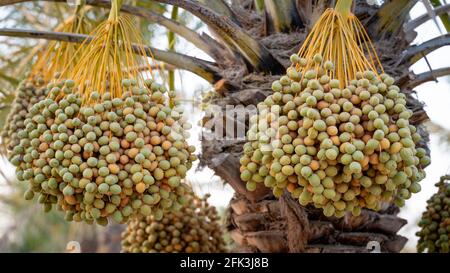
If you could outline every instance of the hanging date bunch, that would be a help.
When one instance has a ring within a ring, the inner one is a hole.
[[[11,110],[7,117],[5,125],[1,132],[2,143],[6,149],[6,154],[10,155],[13,149],[20,144],[21,139],[18,136],[17,132],[24,129],[25,127],[24,123],[25,119],[31,117],[29,113],[29,108],[38,101],[45,99],[47,90],[41,77],[36,77],[31,75],[26,79],[21,82],[15,92],[15,97],[11,105]]]
[[[152,80],[152,73],[148,56],[136,27],[129,17],[119,15],[121,1],[113,1],[109,18],[92,31],[92,39],[86,40],[79,48],[80,57],[73,67],[67,67],[60,73],[59,78],[48,85],[48,97],[32,106],[30,110],[32,117],[25,121],[25,129],[18,133],[22,141],[15,149],[11,162],[17,166],[18,179],[28,182],[29,188],[25,195],[26,200],[38,194],[38,200],[48,210],[55,206],[66,212],[66,219],[106,225],[110,218],[123,224],[131,215],[145,216],[154,215],[155,219],[161,219],[165,211],[180,209],[185,199],[186,187],[181,181],[195,159],[194,148],[186,142],[188,125],[180,109],[168,107],[168,93],[165,87]],[[139,70],[146,66],[150,72],[146,75]]]
[[[275,196],[280,197],[286,189],[304,206],[311,204],[322,209],[325,216],[343,217],[348,211],[357,217],[363,208],[379,210],[383,203],[394,202],[400,206],[415,193],[421,190],[419,183],[425,176],[423,169],[430,161],[425,150],[416,146],[421,138],[409,121],[413,113],[407,108],[405,97],[392,77],[384,73],[374,48],[366,32],[359,21],[351,12],[352,1],[340,0],[334,9],[327,9],[315,25],[298,53],[291,57],[292,66],[287,69],[287,74],[272,84],[273,93],[258,105],[258,115],[252,117],[241,162],[241,179],[247,183],[247,189],[253,191],[259,182],[272,189]]]
[[[1,134],[3,141],[9,156],[14,148],[19,145],[21,140],[18,135],[19,131],[25,129],[24,121],[31,116],[30,109],[32,105],[46,98],[47,92],[46,84],[56,76],[58,76],[58,72],[62,71],[67,64],[72,65],[73,62],[68,62],[71,60],[76,60],[76,52],[78,45],[73,43],[52,41],[48,45],[45,51],[39,54],[37,59],[28,76],[19,86],[16,91],[16,95],[11,107],[11,110]],[[78,6],[74,15],[69,18],[54,30],[72,33],[86,34],[92,26],[92,24],[85,15],[85,8],[82,6]]]
[[[439,253],[450,253],[450,184],[448,181],[450,180],[450,176],[443,176],[436,185],[438,188],[438,192],[431,197],[427,202],[427,207],[425,212],[423,212],[422,217],[419,223],[420,230],[416,234],[419,238],[417,246],[418,252]]]
[[[219,217],[215,207],[209,205],[207,201],[209,194],[202,198],[198,197],[191,191],[185,196],[187,203],[181,210],[169,213],[162,219],[156,219],[152,216],[137,218],[132,219],[128,224],[127,228],[122,235],[122,251],[126,253],[175,253],[179,252],[188,253],[211,253],[226,252],[226,245],[223,238],[223,233],[219,221]]]

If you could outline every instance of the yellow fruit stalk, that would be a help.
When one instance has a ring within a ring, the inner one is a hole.
[[[144,79],[144,77],[140,70],[145,66],[152,76],[153,75],[149,59],[149,54],[145,51],[141,35],[137,31],[131,17],[119,15],[119,12],[122,1],[112,1],[112,6],[108,19],[95,28],[90,35],[93,40],[87,40],[82,43],[80,49],[82,57],[80,59],[72,70],[66,69],[64,77],[70,78],[77,82],[79,86],[78,92],[80,93],[85,103],[90,103],[90,94],[95,91],[99,92],[102,95],[108,92],[112,98],[119,98],[123,95],[122,80],[132,78],[142,83]]]
[[[68,70],[73,69],[74,65],[77,61],[80,55],[78,51],[80,45],[75,43],[54,41],[51,41],[44,52],[40,54],[38,59],[33,67],[29,77],[34,78],[37,74],[45,84],[57,77],[58,78],[64,69]],[[90,32],[93,24],[90,21],[85,15],[86,11],[90,9],[88,7],[78,6],[74,14],[56,28],[55,31],[60,31],[69,33],[86,34]]]
[[[335,69],[329,71],[328,76],[339,79],[341,89],[352,79],[356,78],[356,73],[359,71],[371,70],[377,73],[377,66],[382,73],[383,69],[373,45],[366,31],[358,19],[351,11],[352,0],[338,0],[335,8],[328,8],[322,15],[316,23],[300,49],[298,55],[305,60],[304,66],[297,65],[297,70],[306,71],[319,68],[317,62],[306,62],[306,60],[313,60],[315,55],[320,55],[325,60],[331,61],[335,65]]]

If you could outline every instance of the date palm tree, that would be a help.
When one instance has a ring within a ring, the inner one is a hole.
[[[185,39],[209,56],[214,61],[207,61],[170,50],[166,51],[148,47],[156,59],[177,68],[191,71],[215,86],[215,95],[209,97],[209,103],[216,105],[225,112],[226,105],[255,105],[270,93],[271,82],[281,76],[289,65],[289,56],[298,50],[315,21],[326,8],[334,5],[336,1],[328,0],[139,0],[131,2],[125,1],[122,11],[165,27],[168,31]],[[406,224],[406,220],[397,217],[398,207],[391,205],[378,212],[364,210],[359,217],[327,218],[314,208],[301,206],[287,195],[277,199],[264,187],[257,188],[256,192],[248,192],[239,175],[239,159],[244,141],[240,139],[214,138],[205,138],[202,142],[201,164],[212,168],[217,175],[232,186],[236,193],[230,204],[229,223],[228,228],[237,246],[237,251],[254,252],[364,252],[369,251],[366,246],[371,241],[378,241],[383,252],[399,252],[406,243],[406,238],[396,235],[400,228]],[[413,89],[420,84],[450,74],[450,67],[440,69],[416,75],[410,71],[410,67],[429,53],[450,43],[450,36],[446,34],[418,45],[411,45],[417,33],[413,30],[428,20],[440,17],[447,29],[450,6],[433,0],[434,11],[413,20],[409,17],[409,11],[419,0],[386,0],[380,5],[370,5],[364,0],[354,1],[353,11],[365,26],[375,45],[386,72],[397,78],[397,83],[408,96],[408,107],[414,111],[412,122],[418,127],[423,139],[422,146],[426,148],[428,136],[422,125],[428,118],[421,103],[415,98]],[[183,9],[197,17],[209,28],[211,35],[194,31],[176,21],[175,17],[168,18],[145,7],[150,2],[157,2]],[[35,30],[11,29],[2,28],[0,35],[40,38],[81,42],[86,36]],[[85,0],[86,4],[100,8],[108,8],[111,2],[107,0]],[[0,6],[18,4],[22,2],[37,2],[30,0],[1,0]],[[222,134],[209,127],[203,134]],[[52,2],[65,2],[65,0],[46,0]]]

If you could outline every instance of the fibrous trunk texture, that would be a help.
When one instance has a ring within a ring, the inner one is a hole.
[[[403,247],[407,239],[396,234],[400,228],[406,224],[406,220],[397,217],[398,207],[391,206],[380,212],[364,210],[359,217],[329,218],[324,217],[321,211],[312,207],[305,208],[299,207],[298,202],[285,195],[278,200],[267,198],[258,202],[253,203],[241,195],[235,195],[230,204],[231,212],[229,216],[228,228],[231,236],[237,244],[235,251],[244,252],[310,252],[314,253],[341,252],[370,252],[374,251],[389,252],[399,252]]]
[[[392,205],[379,212],[364,210],[360,217],[347,217],[343,219],[325,218],[317,209],[301,207],[297,201],[285,195],[279,200],[275,199],[269,190],[260,184],[255,192],[248,192],[240,179],[239,160],[245,140],[231,137],[219,139],[211,136],[215,134],[225,136],[221,128],[206,128],[203,133],[201,163],[213,169],[217,175],[232,186],[236,193],[230,204],[230,211],[228,228],[237,246],[236,251],[253,252],[367,252],[371,251],[367,244],[376,248],[379,242],[380,252],[400,252],[406,243],[406,238],[396,235],[399,229],[406,224],[406,220],[396,217],[399,209]],[[225,67],[222,73],[223,79],[216,84],[216,96],[208,101],[223,111],[220,115],[206,115],[203,121],[214,125],[214,119],[223,119],[225,128],[227,122],[237,123],[237,120],[226,118],[225,112],[228,105],[243,106],[255,105],[271,93],[271,83],[282,75],[271,75],[248,72],[248,68],[240,66]],[[366,27],[374,43],[386,72],[397,79],[404,78],[409,72],[408,64],[397,64],[398,58],[404,50],[408,48],[414,37],[408,37],[401,29],[393,33],[379,33],[376,29],[378,7],[368,5],[358,1],[355,13]],[[252,36],[257,38],[285,67],[289,66],[289,56],[297,52],[306,36],[308,29],[301,29],[288,33],[266,34],[265,19],[248,9],[250,1],[234,1],[233,8],[241,23]],[[428,135],[421,124],[428,119],[422,103],[418,101],[413,90],[405,88],[407,83],[398,82],[402,90],[407,95],[408,106],[414,113],[411,121],[417,128],[423,139],[420,146],[427,149]]]

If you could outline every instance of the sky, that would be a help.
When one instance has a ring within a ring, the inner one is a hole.
[[[408,220],[408,224],[400,231],[401,235],[406,236],[409,240],[407,247],[408,251],[413,251],[417,240],[414,234],[417,230],[417,222],[426,205],[426,201],[435,191],[434,184],[438,181],[440,176],[450,172],[450,149],[441,144],[437,136],[431,135],[430,143],[432,163],[426,170],[427,176],[421,183],[422,191],[412,197],[401,211],[400,216]],[[425,103],[427,113],[432,121],[450,130],[450,123],[448,119],[450,115],[450,79],[441,78],[436,82],[429,82],[416,88],[418,98]],[[187,179],[192,184],[195,191],[200,195],[211,193],[210,203],[215,206],[226,207],[234,192],[229,185],[224,185],[222,181],[215,175],[213,171],[207,168],[201,171],[196,171],[197,162],[188,173]],[[205,92],[213,89],[208,83],[191,73],[178,71],[176,84],[178,92],[182,92],[182,97],[191,98],[200,90]],[[193,108],[191,103],[184,102],[185,111],[193,125],[189,142],[197,147],[197,152],[201,151],[200,138],[201,128],[197,122],[201,119],[202,113],[197,109]],[[433,69],[450,66],[450,47],[446,46],[428,55],[428,59]],[[416,29],[418,36],[414,42],[419,44],[441,34],[433,21],[429,21]],[[192,45],[182,40],[176,46],[182,52],[199,58],[208,59],[206,55]],[[425,61],[421,60],[413,66],[413,72],[418,73],[429,71]],[[427,11],[422,3],[418,3],[410,14],[414,18],[423,14]],[[163,37],[154,42],[157,47],[163,49],[167,48],[167,43],[164,35],[160,35]],[[12,176],[14,172],[12,166],[4,162],[0,162],[1,168]],[[0,230],[8,224],[7,219],[0,216]],[[199,31],[209,32],[204,26]],[[0,187],[0,192],[5,192],[6,187]],[[192,26],[197,23],[193,21]]]

